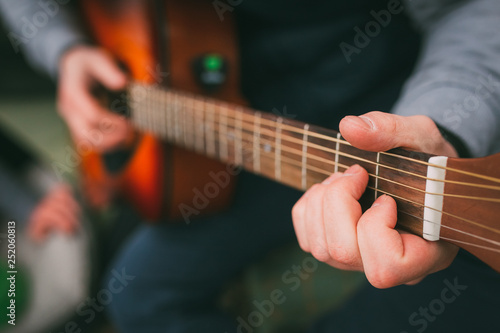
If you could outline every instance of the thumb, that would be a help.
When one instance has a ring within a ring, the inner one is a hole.
[[[101,83],[107,88],[113,90],[118,90],[124,88],[127,82],[127,78],[125,73],[120,69],[115,59],[113,59],[106,51],[102,51],[95,54],[94,58],[88,60],[93,62],[93,66],[88,66],[92,76]]]
[[[386,151],[394,148],[401,147],[422,152],[451,156],[458,155],[452,145],[443,138],[439,130],[433,120],[426,116],[419,115],[407,117],[376,111],[359,116],[348,116],[342,119],[339,125],[342,136],[350,143],[357,148],[370,151]]]

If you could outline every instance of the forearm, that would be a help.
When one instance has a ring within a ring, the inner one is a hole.
[[[473,156],[484,156],[500,149],[500,33],[500,2],[496,0],[449,1],[443,0],[420,0],[407,2],[407,8],[416,22],[424,32],[424,38],[421,56],[415,71],[405,86],[401,97],[393,110],[395,114],[408,115],[420,114],[429,116],[441,126],[454,133],[462,139]]]
[[[7,35],[16,53],[22,51],[32,66],[48,74],[53,78],[57,77],[59,60],[63,52],[73,45],[86,42],[87,38],[81,27],[79,19],[72,9],[72,1],[59,1],[43,0],[39,1],[27,0],[0,0],[0,12],[7,27]]]

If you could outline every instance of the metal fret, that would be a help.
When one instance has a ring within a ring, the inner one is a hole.
[[[146,121],[147,130],[150,131],[152,131],[152,123],[151,104],[151,90],[149,87],[147,90],[146,107],[147,120]]]
[[[283,121],[283,117],[279,117],[277,120],[276,136],[275,145],[275,179],[279,181],[280,179],[281,181],[281,134],[282,130],[281,125]]]
[[[160,91],[156,89],[155,88],[152,92],[152,97],[150,102],[152,115],[153,115],[153,133],[155,133],[155,135],[161,135],[162,127],[161,129],[161,124],[159,120],[161,111],[160,110],[159,105]]]
[[[334,173],[336,173],[338,172],[339,164],[339,152],[340,146],[341,134],[339,131],[337,134],[337,139],[335,151],[335,158]]]
[[[215,136],[214,134],[215,120],[213,105],[208,103],[204,103],[205,115],[206,115],[205,130],[206,146],[206,150],[207,154],[211,157],[216,157]]]
[[[260,133],[261,129],[260,124],[261,113],[257,112],[256,114],[255,112],[254,123],[253,144],[253,168],[254,172],[259,173],[260,173],[260,166],[261,168],[260,159]]]
[[[195,129],[195,139],[196,143],[195,144],[196,150],[200,153],[204,153],[205,151],[205,146],[204,142],[205,134],[205,130],[204,132],[205,127],[204,123],[206,119],[206,118],[205,114],[201,108],[195,107],[195,112],[200,114],[195,117],[195,122],[197,129],[196,131]],[[201,102],[197,98],[194,104]]]
[[[379,174],[379,168],[380,156],[380,152],[377,152],[376,162],[375,177],[375,190],[374,199],[376,200],[378,197],[378,192]]]
[[[167,120],[168,124],[167,129],[168,127],[168,133],[167,138],[168,136],[169,141],[173,142],[175,137],[175,135],[174,128],[175,130],[174,121],[174,107],[172,99],[172,93],[168,93],[167,98]]]
[[[194,138],[196,132],[195,127],[194,103],[194,98],[184,98],[186,99],[185,106],[186,104],[185,111],[189,120],[186,125],[187,145],[188,148],[193,149],[195,145],[194,144],[195,141]]]
[[[301,163],[302,167],[301,174],[301,179],[302,189],[305,190],[307,189],[307,146],[308,138],[309,124],[305,124],[304,127],[302,151],[302,159]]]
[[[220,106],[219,109],[219,154],[220,158],[224,161],[228,161],[228,142],[227,138],[228,130],[228,124],[227,109],[225,108],[220,109]]]
[[[188,148],[187,142],[188,144],[187,133],[187,120],[186,113],[187,111],[184,102],[184,97],[179,97],[179,111],[181,114],[181,121],[182,121],[181,125],[182,133],[181,133],[184,146]]]
[[[167,106],[166,105],[166,93],[161,93],[159,97],[160,105],[157,106],[160,113],[160,122],[159,120],[161,130],[160,133],[162,139],[165,139],[167,135],[167,129],[166,110]]]
[[[179,117],[180,107],[179,102],[179,98],[177,94],[174,94],[174,124],[175,142],[180,144],[182,132],[180,128]]]
[[[243,148],[242,127],[242,120],[243,112],[239,107],[236,111],[235,116],[235,164],[238,165],[243,165]]]

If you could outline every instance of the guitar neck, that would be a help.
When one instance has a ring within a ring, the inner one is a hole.
[[[500,179],[471,171],[488,165],[487,174],[496,174],[497,156],[469,161],[461,159],[452,159],[399,149],[383,152],[369,152],[355,148],[342,138],[339,132],[212,99],[181,92],[133,83],[129,90],[129,102],[132,120],[139,129],[150,132],[171,143],[227,163],[238,165],[253,173],[261,175],[300,190],[306,190],[314,184],[321,182],[334,172],[346,170],[351,165],[358,164],[368,171],[369,177],[368,187],[360,201],[365,209],[378,197],[383,194],[389,195],[396,201],[398,209],[398,227],[429,240],[443,239],[461,247],[474,254],[500,272],[500,231],[495,226],[496,218],[488,218],[487,212],[499,212],[500,200],[497,196]],[[482,191],[473,196],[467,195],[471,191]],[[474,221],[476,216],[486,216],[480,221]]]
[[[314,184],[321,182],[334,172],[343,171],[353,164],[359,164],[369,172],[369,182],[363,201],[367,206],[382,194],[389,194],[397,200],[400,216],[399,223],[404,228],[422,236],[422,224],[427,165],[415,161],[427,161],[430,155],[399,150],[380,153],[363,151],[352,146],[340,136],[339,132],[257,111],[240,106],[190,94],[136,83],[131,83],[129,92],[131,115],[132,120],[139,129],[150,132],[171,143],[227,163],[241,166],[247,170],[300,190],[306,190]]]

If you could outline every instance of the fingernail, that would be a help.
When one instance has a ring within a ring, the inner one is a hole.
[[[376,207],[381,205],[386,199],[387,201],[388,196],[385,194],[382,195],[376,199],[372,205],[372,207]]]
[[[361,168],[358,164],[355,164],[348,168],[344,173],[344,175],[352,175],[356,174],[360,172]]]
[[[373,128],[373,124],[371,120],[369,118],[362,116],[346,116],[348,117],[343,118],[349,122],[353,123],[357,126],[367,130],[371,130]]]
[[[366,128],[371,130],[372,129],[374,128],[374,125],[372,121],[367,117],[363,116],[359,116],[358,118],[362,120],[365,125]]]

